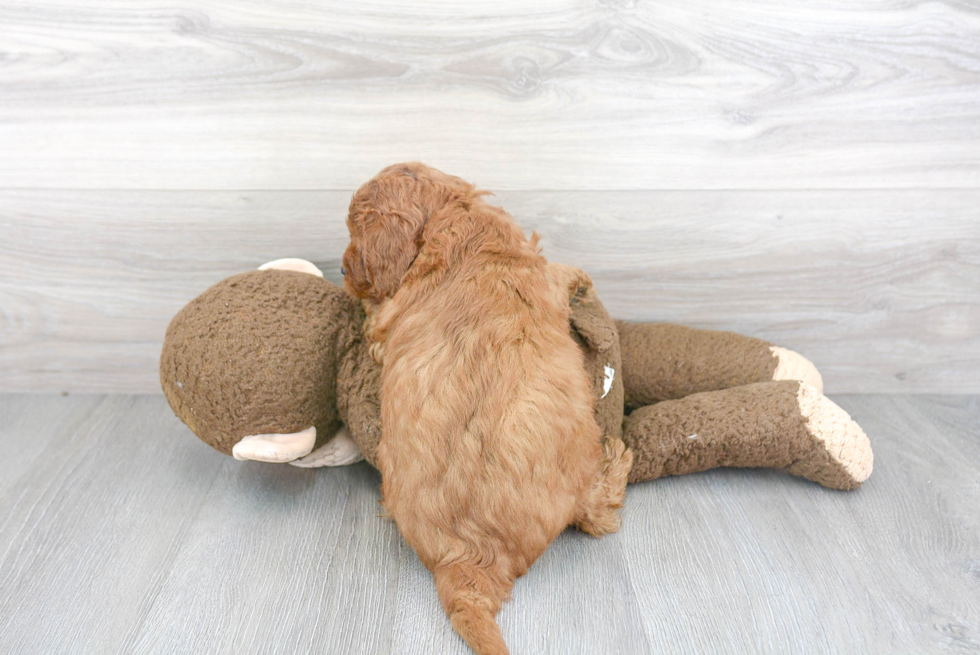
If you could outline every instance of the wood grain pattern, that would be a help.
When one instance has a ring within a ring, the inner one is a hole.
[[[626,319],[673,322],[752,334],[800,351],[817,363],[831,392],[980,392],[980,191],[919,191],[503,192],[496,199],[527,228],[541,233],[547,257],[588,269],[612,315]],[[158,392],[157,369],[160,346],[168,322],[183,305],[218,280],[283,256],[300,256],[316,262],[339,284],[339,259],[348,240],[343,221],[350,192],[179,192],[29,191],[0,191],[0,381],[0,390]]]
[[[0,589],[0,639],[5,653],[115,653],[132,624],[147,610],[170,569],[205,495],[223,460],[203,457],[179,444],[177,423],[162,398],[106,397],[67,398],[15,395],[3,399],[4,411],[17,417],[0,428],[0,441],[5,451],[25,443],[44,444],[16,467],[15,484],[0,491]],[[68,414],[71,421],[52,421],[52,417]]]
[[[60,396],[0,394],[0,448],[15,457],[0,459],[0,650],[7,653],[408,653],[468,653],[441,611],[430,576],[390,523],[377,517],[379,474],[366,465],[316,470],[235,461],[205,447],[174,417],[161,396]],[[630,486],[620,533],[597,540],[573,531],[563,534],[517,585],[499,620],[514,653],[895,653],[980,653],[980,490],[975,472],[980,468],[980,396],[913,396],[835,397],[867,431],[875,449],[875,473],[860,491],[846,493],[827,490],[805,481],[769,471],[721,470]]]
[[[450,8],[436,3],[377,1],[372,3],[198,0],[171,6],[150,1],[65,3],[35,0],[0,6],[0,144],[0,188],[349,189],[392,161],[422,159],[495,189],[978,188],[980,167],[980,5],[969,0],[941,3],[815,1],[795,2],[676,0],[652,3],[566,0],[458,3]]]

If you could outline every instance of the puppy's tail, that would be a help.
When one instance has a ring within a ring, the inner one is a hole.
[[[502,602],[508,595],[513,583],[508,576],[502,576],[491,567],[479,567],[462,563],[454,563],[436,566],[434,573],[438,594],[455,630],[478,655],[508,655],[508,650],[495,619]]]

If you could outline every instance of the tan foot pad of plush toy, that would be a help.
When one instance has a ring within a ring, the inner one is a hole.
[[[857,423],[841,408],[812,386],[804,382],[799,385],[797,400],[801,415],[807,420],[806,429],[813,438],[819,442],[832,462],[841,467],[856,487],[871,475],[873,464],[873,456],[869,439]],[[786,469],[790,472],[820,482],[826,486],[834,486],[830,480],[821,481],[817,479],[819,472],[806,470],[814,464],[813,460],[803,458]],[[816,469],[824,468],[817,463]]]
[[[769,349],[776,359],[776,366],[773,372],[772,380],[797,380],[807,383],[819,392],[823,394],[823,385],[822,378],[814,364],[800,354],[788,349],[772,345]]]

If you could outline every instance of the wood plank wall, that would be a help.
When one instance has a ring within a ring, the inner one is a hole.
[[[498,192],[497,199],[526,227],[541,232],[548,257],[588,269],[613,315],[638,320],[666,320],[753,334],[802,351],[819,365],[832,392],[980,393],[980,2],[831,1],[781,2],[498,0],[491,2],[242,0],[180,3],[30,0],[0,6],[0,390],[155,392],[159,345],[170,316],[213,282],[280,256],[301,256],[319,263],[335,282],[346,237],[343,219],[351,191],[385,164],[418,158]]]

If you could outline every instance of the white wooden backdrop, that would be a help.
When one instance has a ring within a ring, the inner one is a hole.
[[[980,392],[980,1],[639,1],[496,0],[492,2],[253,0],[156,2],[146,0],[0,1],[0,390],[155,391],[158,350],[169,317],[212,282],[281,256],[304,256],[324,266],[334,281],[346,236],[343,219],[351,190],[387,163],[418,158],[490,188],[521,223],[542,233],[549,257],[589,269],[613,315],[738,330],[800,349],[822,368],[829,392]]]

